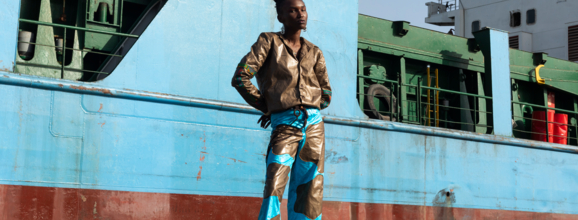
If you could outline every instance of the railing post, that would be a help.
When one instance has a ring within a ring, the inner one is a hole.
[[[422,78],[420,77],[418,77],[418,81],[417,90],[416,95],[417,93],[417,111],[416,113],[418,118],[417,119],[418,122],[421,126],[421,98],[422,100],[421,93],[421,88]]]
[[[545,112],[545,116],[546,134],[546,141],[544,142],[549,142],[549,125],[549,119],[548,114],[549,110],[548,101],[548,92],[546,88],[544,88],[543,91],[544,100]]]
[[[438,90],[437,89],[435,96],[435,104],[436,108],[435,119],[435,127],[439,127],[439,116],[440,118],[439,109],[439,95],[440,91]],[[439,79],[438,70],[436,67],[435,73],[436,81],[435,80],[436,86],[436,88],[439,89],[439,82],[438,77]]]
[[[474,127],[474,131],[477,132],[475,128],[478,126],[476,126],[477,124],[477,99],[479,98],[474,97],[473,102],[473,113],[474,117],[473,121]]]
[[[431,103],[430,89],[427,89],[427,105],[426,114],[427,126],[431,126],[431,108],[430,101]],[[431,82],[430,69],[428,66],[427,73],[427,87],[431,87]]]
[[[578,146],[578,123],[574,123],[575,135],[576,143]],[[578,112],[578,101],[575,97],[573,100],[574,112]],[[578,114],[574,114],[574,118],[577,119],[578,115]],[[570,122],[572,125],[572,121],[570,118]],[[570,144],[569,140],[568,143],[569,144]],[[567,136],[570,137],[570,135]]]
[[[66,50],[65,52],[66,44],[66,40],[67,28],[64,28],[63,41],[62,50],[63,52],[61,66],[61,79],[64,79],[64,69],[66,57]]]
[[[397,101],[396,102],[397,118],[397,122],[401,122],[400,119],[401,118],[400,115],[401,115],[403,110],[402,109],[401,101],[402,99],[400,93],[401,95],[402,85],[403,83],[400,74],[398,74],[398,83],[397,88],[396,86],[398,96],[400,96],[399,100]],[[391,99],[391,103],[393,100],[394,99]],[[393,83],[392,84],[393,86]],[[409,116],[409,113],[408,114]]]

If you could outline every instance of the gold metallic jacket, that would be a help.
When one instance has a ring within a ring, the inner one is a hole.
[[[280,33],[262,33],[255,44],[251,47],[251,51],[242,59],[238,66],[232,81],[232,86],[236,88],[246,102],[255,108],[265,113],[279,112],[300,105],[315,107],[321,109],[327,108],[331,100],[331,90],[326,68],[325,60],[321,51],[318,47],[301,37],[301,48],[298,55],[287,45],[286,41]],[[259,91],[250,81],[256,74]]]

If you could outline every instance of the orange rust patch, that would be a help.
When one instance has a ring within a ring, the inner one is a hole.
[[[100,92],[104,94],[110,95],[112,96],[113,94],[111,93],[109,89],[101,89],[93,88],[89,88],[82,86],[77,86],[71,85],[70,88],[78,90],[87,91],[93,91]]]
[[[58,87],[62,88],[64,86],[62,84],[58,84]]]
[[[100,107],[98,111],[98,112],[102,112],[101,111],[103,107],[103,104],[101,103],[100,102]]]
[[[197,180],[198,182],[201,178],[202,166],[200,166],[200,169],[197,175]]]

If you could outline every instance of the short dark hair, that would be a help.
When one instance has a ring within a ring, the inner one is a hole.
[[[286,0],[274,0],[275,2],[275,7],[278,15],[279,13],[280,15],[280,11],[283,4],[284,4]]]

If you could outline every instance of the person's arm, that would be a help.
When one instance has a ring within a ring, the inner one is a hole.
[[[322,96],[320,105],[320,109],[324,109],[328,107],[331,101],[332,95],[332,91],[330,85],[326,67],[326,63],[322,52],[319,49],[319,54],[317,62],[315,65],[314,70],[318,81],[322,91]]]
[[[251,47],[251,51],[244,57],[238,65],[232,80],[232,86],[236,88],[239,93],[248,104],[264,113],[268,112],[267,106],[263,97],[255,86],[250,81],[259,70],[265,61],[267,57],[271,44],[271,38],[267,37],[266,34],[262,33],[255,44]]]

